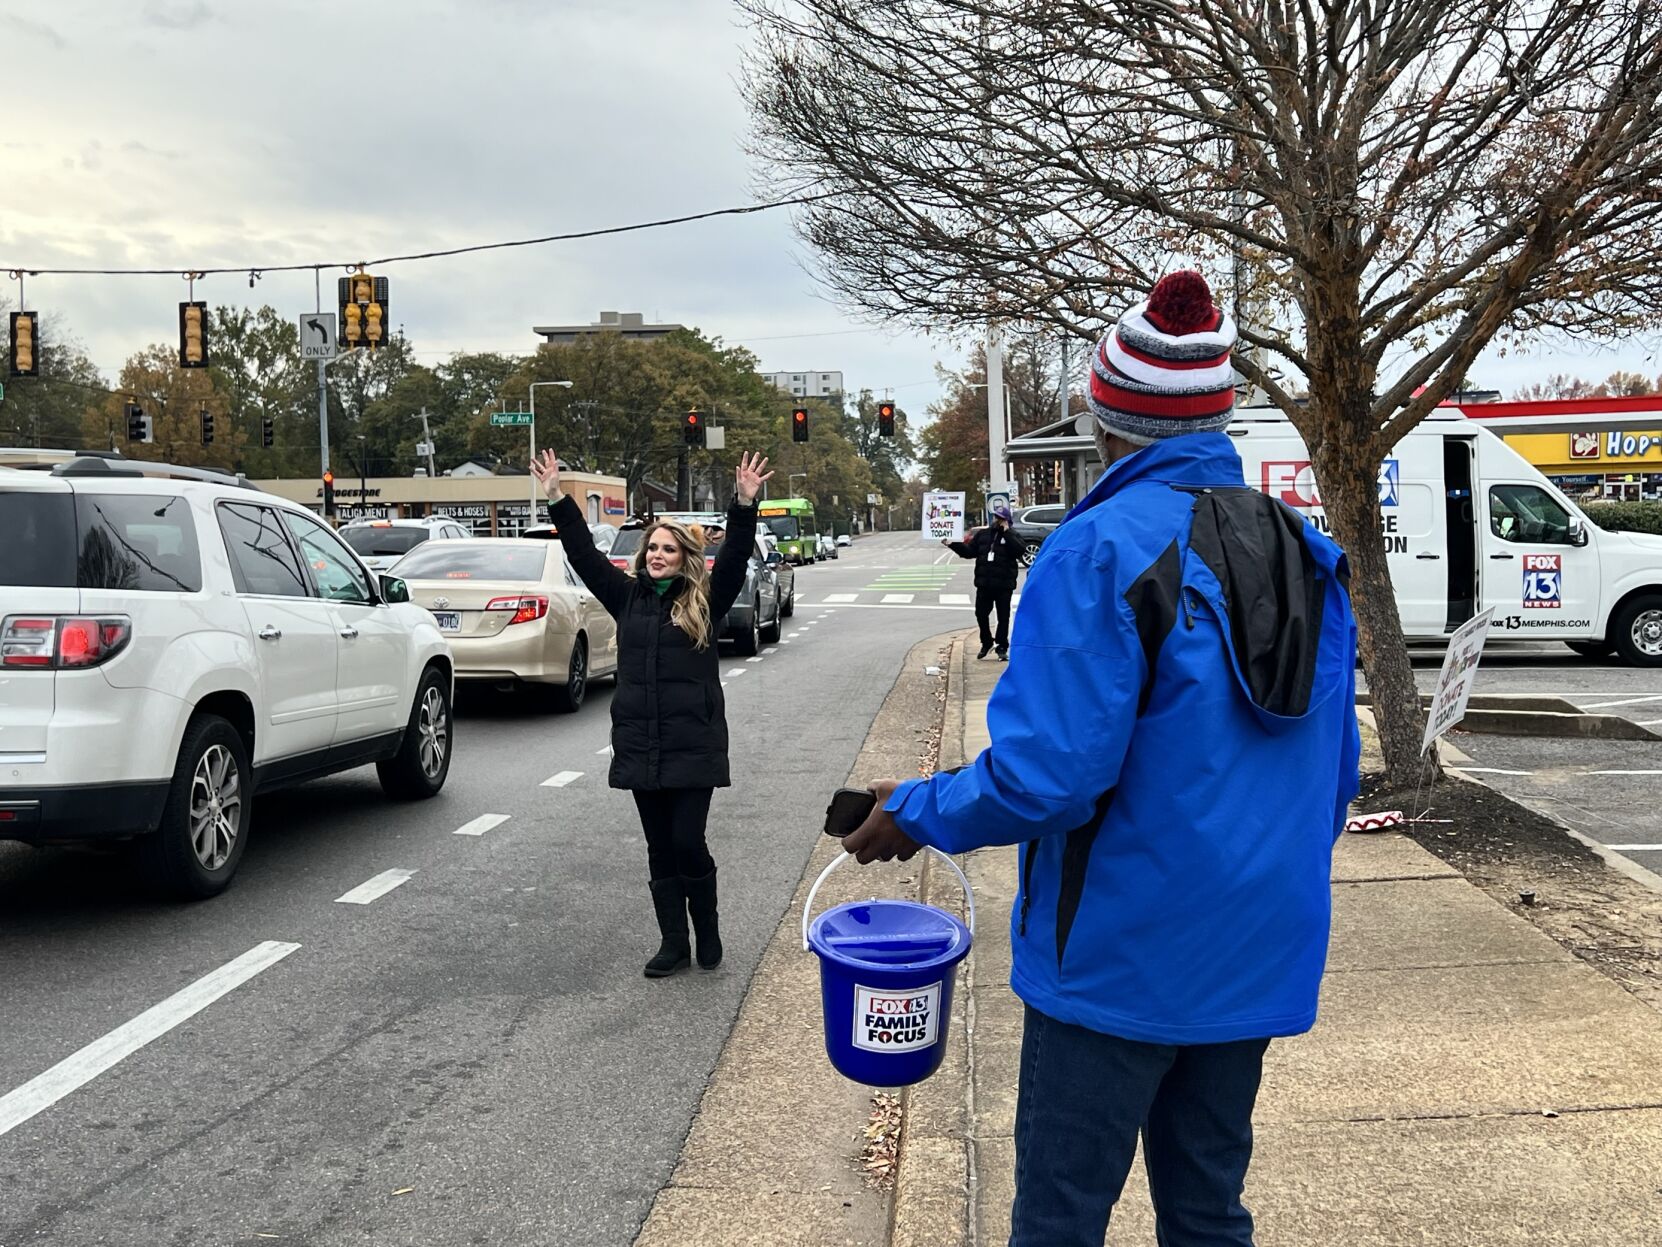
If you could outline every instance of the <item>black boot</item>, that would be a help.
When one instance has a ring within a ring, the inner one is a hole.
[[[709,874],[701,878],[682,877],[680,881],[685,893],[697,944],[697,961],[702,968],[709,969],[716,967],[722,959],[722,945],[719,933],[717,903],[717,872],[713,867]]]
[[[662,939],[660,948],[644,967],[644,976],[652,978],[667,977],[690,964],[690,949],[685,894],[680,877],[670,877],[649,882]]]

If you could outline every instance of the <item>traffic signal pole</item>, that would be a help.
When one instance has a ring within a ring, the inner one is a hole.
[[[328,473],[330,469],[330,450],[328,432],[327,396],[326,381],[326,362],[320,359],[317,364],[317,376],[319,395],[320,452],[321,458],[320,475]],[[336,520],[333,506],[326,507],[325,518],[329,523],[334,524]],[[332,494],[328,501],[333,504]]]

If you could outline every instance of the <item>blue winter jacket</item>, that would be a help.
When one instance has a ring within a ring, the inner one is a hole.
[[[1343,553],[1294,512],[1244,485],[1241,462],[1225,434],[1208,432],[1164,440],[1115,463],[1043,547],[1023,591],[1007,668],[987,709],[992,746],[960,772],[902,784],[887,807],[913,839],[948,852],[1022,842],[1020,888],[1012,918],[1013,988],[1023,1000],[1053,1018],[1138,1042],[1200,1044],[1298,1034],[1313,1026],[1329,936],[1331,852],[1358,784],[1360,741],[1354,711],[1356,635]]]

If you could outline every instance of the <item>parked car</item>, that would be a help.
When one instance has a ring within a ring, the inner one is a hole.
[[[471,532],[455,520],[443,517],[387,520],[356,520],[342,526],[339,531],[341,536],[372,571],[385,571],[416,546],[429,540],[450,540],[471,539]]]
[[[62,462],[49,472],[0,472],[0,532],[6,535],[6,556],[0,560],[0,838],[29,842],[130,841],[142,870],[170,894],[211,897],[229,884],[245,851],[255,798],[277,787],[374,762],[389,797],[429,798],[443,789],[452,756],[452,661],[431,614],[411,604],[401,580],[372,574],[336,533],[302,506],[242,486],[218,473],[89,457]]]
[[[432,612],[438,628],[451,645],[457,682],[478,681],[527,689],[549,708],[573,712],[581,707],[592,679],[614,674],[618,666],[615,623],[569,568],[558,541],[527,542],[522,538],[480,538],[464,543],[429,541],[396,563],[393,574],[406,582],[412,601]]]
[[[835,539],[835,546],[840,548],[845,547],[850,547],[852,544],[852,536],[849,534],[839,534]]]

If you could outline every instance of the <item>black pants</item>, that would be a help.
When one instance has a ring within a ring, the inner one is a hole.
[[[706,827],[713,789],[636,790],[634,794],[647,844],[650,880],[679,876],[702,879],[716,867],[706,845]]]
[[[1013,589],[977,587],[975,609],[982,647],[994,646],[1001,652],[1009,649],[1009,627]],[[996,605],[998,624],[996,639],[991,629],[991,615]]]
[[[1059,1021],[1028,1006],[1023,1039],[1015,1130],[1016,1186],[1010,1247],[1099,1247],[1128,1174],[1141,1134],[1160,1247],[1252,1247],[1253,1220],[1240,1201],[1254,1141],[1251,1120],[1268,1039],[1207,1045],[1177,1046],[1132,1042]]]

